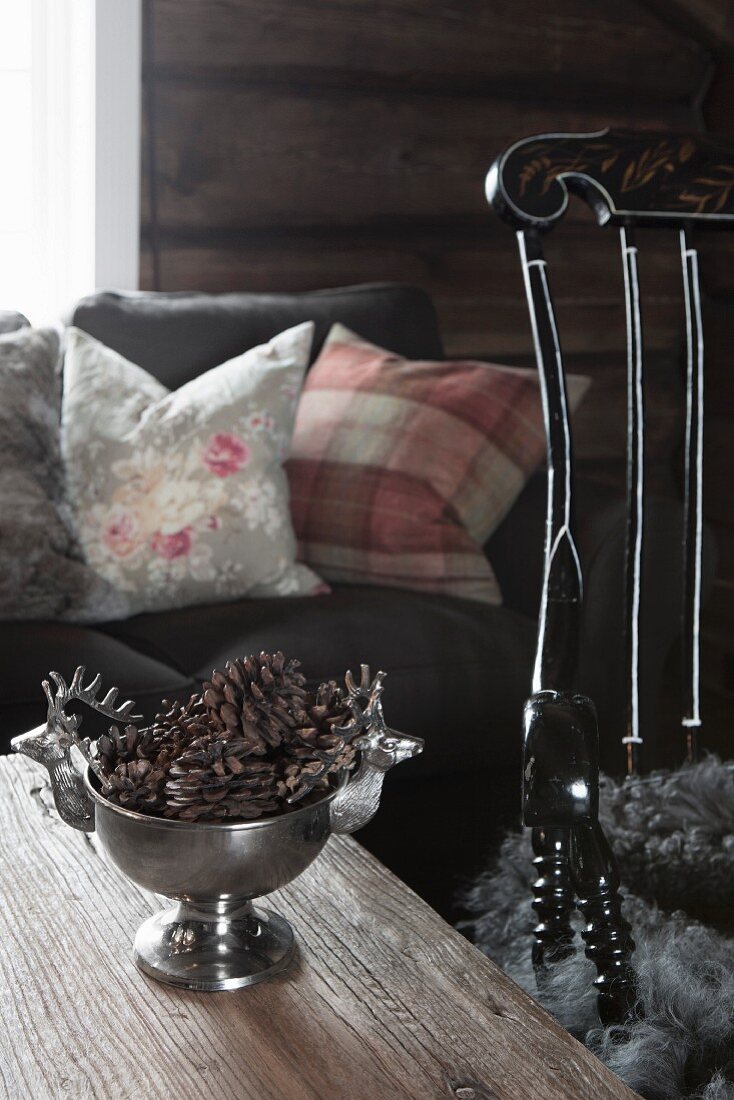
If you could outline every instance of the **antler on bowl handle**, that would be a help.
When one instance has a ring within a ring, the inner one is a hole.
[[[80,701],[107,717],[120,721],[139,717],[132,714],[135,704],[131,700],[115,707],[118,689],[112,687],[102,699],[97,698],[101,685],[101,676],[97,675],[85,688],[83,681],[85,666],[78,666],[69,686],[56,671],[49,674],[56,687],[54,692],[48,680],[42,683],[48,701],[47,720],[45,724],[11,740],[12,749],[43,765],[49,773],[54,800],[59,815],[66,824],[85,832],[93,832],[95,827],[94,803],[87,793],[82,775],[74,765],[71,755],[72,746],[77,745],[91,770],[101,777],[99,765],[91,753],[89,740],[79,737],[80,716],[66,714],[64,708],[69,702]]]
[[[348,690],[347,700],[354,716],[352,721],[362,730],[360,737],[353,742],[362,752],[361,763],[355,776],[348,781],[344,781],[330,804],[330,831],[336,834],[353,833],[368,823],[375,815],[379,807],[385,773],[396,764],[420,753],[425,745],[422,739],[401,733],[386,726],[382,708],[381,697],[384,685],[385,673],[380,671],[371,683],[368,665],[361,665],[361,683],[356,684],[350,671],[345,678]]]

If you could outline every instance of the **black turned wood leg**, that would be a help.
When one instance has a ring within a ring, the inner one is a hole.
[[[603,1024],[624,1023],[634,1012],[636,989],[631,959],[635,946],[630,927],[622,914],[622,898],[619,893],[620,877],[615,857],[598,821],[576,824],[571,831],[570,856],[571,877],[578,900],[577,904],[587,924],[582,933],[587,957],[593,961],[597,970],[598,1011]]]
[[[539,875],[533,885],[534,900],[532,906],[539,921],[534,929],[534,941],[532,951],[532,960],[539,986],[548,966],[567,957],[572,952],[574,935],[570,922],[571,913],[575,906],[574,893],[570,871],[570,829],[537,827],[532,829],[533,865]]]
[[[573,822],[589,819],[596,806],[596,718],[592,703],[582,696],[568,692],[541,691],[534,693],[524,707],[523,821],[531,829],[534,863],[538,876],[533,885],[533,905],[538,921],[534,931],[532,957],[539,989],[543,987],[550,967],[572,953],[574,934],[569,920],[576,904],[570,865],[570,839]]]
[[[602,1023],[623,1022],[631,1014],[636,996],[630,958],[635,946],[621,911],[620,881],[616,861],[598,821],[599,787],[597,720],[592,701],[578,693],[547,690],[537,692],[525,703],[524,720],[523,821],[530,826],[539,877],[534,886],[534,907],[540,919],[534,934],[533,959],[540,989],[549,965],[567,955],[572,946],[571,911],[577,906],[587,922],[583,935],[587,956],[596,964],[599,1012]]]

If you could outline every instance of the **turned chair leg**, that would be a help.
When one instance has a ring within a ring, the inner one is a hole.
[[[636,994],[631,961],[634,946],[629,925],[623,917],[616,860],[599,823],[598,723],[592,701],[577,693],[543,690],[528,698],[524,712],[523,822],[532,829],[532,842],[538,878],[533,887],[535,911],[539,919],[535,930],[532,956],[539,987],[547,980],[550,966],[569,956],[573,948],[572,910],[578,908],[587,923],[583,935],[586,953],[596,966],[599,1012],[602,1023],[623,1022],[633,1011]]]
[[[570,923],[570,917],[575,905],[574,890],[571,879],[570,862],[570,830],[562,828],[547,828],[537,827],[532,829],[533,865],[539,875],[533,885],[534,900],[532,906],[539,921],[533,931],[532,963],[536,970],[536,977],[540,986],[547,972],[548,966],[569,956],[573,949],[574,933]]]
[[[586,926],[582,933],[587,957],[594,962],[598,975],[594,983],[598,993],[598,1009],[602,1024],[623,1023],[633,1015],[636,1001],[636,986],[631,960],[635,947],[629,923],[622,916],[622,898],[619,893],[620,879],[616,859],[598,821],[575,824],[571,831],[570,852],[571,879]]]

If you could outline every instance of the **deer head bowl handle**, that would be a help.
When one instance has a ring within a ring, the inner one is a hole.
[[[142,717],[132,713],[135,707],[134,701],[127,701],[117,708],[115,704],[119,691],[112,687],[102,699],[98,698],[102,680],[100,675],[96,675],[86,688],[83,684],[85,666],[78,666],[69,685],[59,673],[53,671],[48,674],[55,685],[55,692],[48,680],[42,683],[48,701],[47,720],[45,724],[11,740],[11,748],[44,766],[49,773],[55,805],[61,819],[73,828],[86,832],[93,832],[95,828],[95,806],[85,787],[82,772],[75,766],[71,753],[74,746],[79,749],[85,761],[96,775],[101,779],[101,770],[91,751],[91,741],[78,735],[82,720],[80,715],[66,713],[64,708],[71,702],[80,701],[99,713],[116,721],[128,721]]]
[[[75,745],[104,790],[107,785],[89,739],[80,737],[81,715],[65,713],[65,706],[76,701],[83,702],[97,712],[116,721],[132,721],[142,717],[132,713],[136,703],[128,701],[117,707],[118,688],[112,688],[100,700],[101,676],[96,675],[86,688],[83,684],[85,666],[78,666],[69,685],[57,671],[49,674],[55,685],[55,691],[48,680],[42,683],[48,702],[47,723],[11,740],[11,748],[44,766],[49,773],[55,805],[61,819],[73,828],[92,833],[95,828],[95,805],[86,788],[83,775],[72,759],[72,750]],[[353,777],[344,776],[330,804],[330,832],[351,833],[368,823],[378,810],[385,773],[394,765],[421,752],[424,744],[422,739],[403,734],[386,726],[381,702],[385,673],[379,672],[371,683],[368,665],[362,665],[360,683],[356,683],[350,671],[346,674],[347,702],[353,717],[344,729],[361,752],[360,766]]]
[[[347,672],[345,680],[348,691],[347,701],[353,714],[353,721],[362,731],[354,743],[361,751],[361,763],[354,777],[341,786],[330,805],[330,825],[332,833],[352,833],[366,825],[375,815],[379,807],[385,773],[396,764],[423,751],[424,741],[392,729],[386,725],[381,700],[384,685],[385,673],[379,671],[371,684],[368,665],[361,665],[361,683],[356,684],[351,672]]]

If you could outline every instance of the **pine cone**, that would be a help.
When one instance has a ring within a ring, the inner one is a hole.
[[[356,735],[356,728],[350,733],[351,711],[346,702],[345,694],[333,680],[320,685],[316,692],[306,696],[298,716],[298,723],[293,736],[283,743],[285,764],[279,790],[291,803],[302,799],[313,791],[329,788],[329,775],[353,765],[356,751],[350,739]]]
[[[172,761],[179,757],[189,743],[206,732],[205,718],[200,696],[193,695],[184,707],[177,703],[163,702],[170,708],[166,714],[158,714],[152,726],[140,729],[133,725],[127,726],[122,734],[116,725],[111,727],[108,734],[100,736],[97,742],[97,755],[109,786],[106,794],[109,800],[127,808],[150,813],[164,810],[166,803],[164,792],[168,772]]]
[[[300,664],[279,652],[272,656],[265,653],[227,662],[225,672],[215,671],[200,695],[193,695],[185,706],[164,701],[165,710],[149,728],[126,727],[122,733],[115,726],[96,743],[109,801],[141,812],[189,821],[247,820],[278,811],[329,788],[332,774],[353,765],[356,750],[352,742],[358,731],[344,693],[332,680],[311,693],[304,690],[305,678],[297,670]]]
[[[185,745],[208,730],[200,696],[193,695],[185,707],[163,700],[169,711],[164,714],[158,714],[152,726],[140,729],[133,725],[127,726],[122,734],[116,726],[111,727],[108,734],[100,736],[97,742],[97,756],[106,772],[112,772],[119,764],[138,759],[148,759],[162,765],[179,755]]]
[[[106,777],[109,785],[105,793],[109,801],[128,809],[143,813],[154,814],[162,812],[165,807],[165,791],[167,772],[163,767],[156,766],[146,759],[140,759],[120,764]]]
[[[203,684],[203,701],[206,708],[210,728],[230,737],[242,737],[253,755],[266,755],[269,746],[275,748],[290,735],[296,724],[295,712],[306,696],[304,688],[305,678],[297,670],[300,662],[293,660],[287,661],[281,651],[272,656],[263,652],[259,655],[228,661],[223,672],[215,670],[211,681]]]
[[[252,819],[278,809],[276,785],[276,765],[272,762],[252,757],[244,738],[223,739],[221,732],[215,732],[197,740],[171,765],[165,787],[166,808],[163,814],[183,820],[217,820],[228,817]]]

